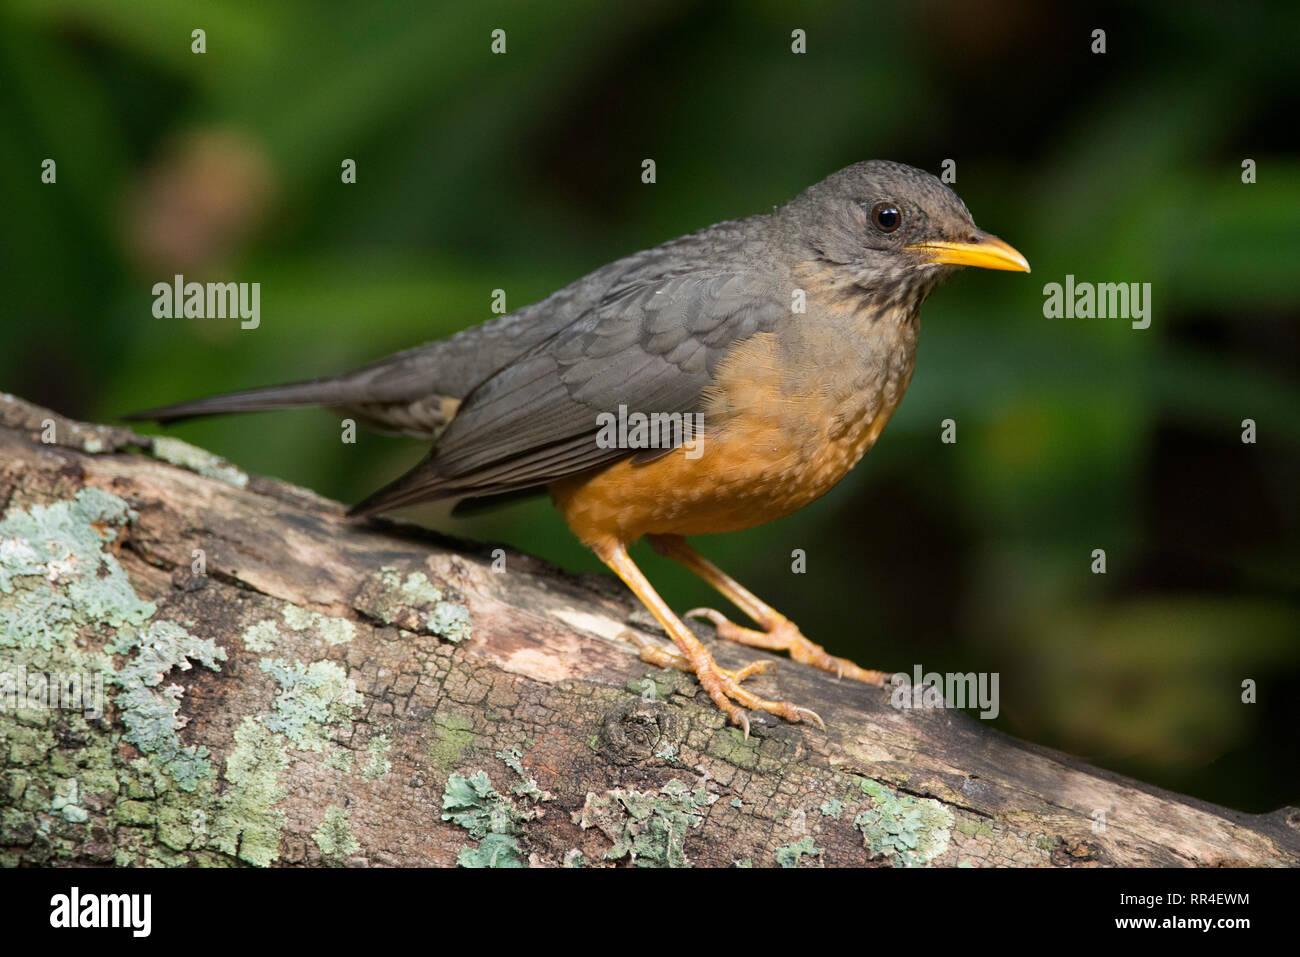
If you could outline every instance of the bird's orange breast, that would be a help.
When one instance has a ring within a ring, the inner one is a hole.
[[[725,362],[705,397],[705,432],[696,456],[680,447],[654,461],[636,465],[625,459],[605,468],[556,481],[549,487],[555,504],[577,536],[589,545],[609,541],[630,542],[646,534],[695,535],[740,530],[783,517],[815,500],[835,485],[874,443],[897,406],[910,379],[914,353],[910,346],[889,360],[857,390],[824,388],[826,377],[842,382],[832,368],[800,368],[769,334],[759,334],[741,345]]]
[[[648,533],[696,535],[745,529],[788,515],[823,495],[847,473],[877,438],[889,415],[883,412],[845,438],[826,442],[809,456],[807,448],[786,443],[766,429],[734,431],[718,440],[705,439],[700,458],[690,459],[681,447],[655,461],[635,466],[629,459],[597,471],[552,482],[550,489],[555,504],[577,536],[589,545],[604,541],[630,542]]]

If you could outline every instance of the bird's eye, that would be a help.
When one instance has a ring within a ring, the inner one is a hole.
[[[902,212],[894,203],[882,202],[877,204],[872,208],[871,215],[872,223],[879,230],[886,233],[896,230],[902,222]]]

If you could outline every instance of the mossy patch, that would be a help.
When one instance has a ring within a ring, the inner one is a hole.
[[[708,754],[742,769],[751,770],[758,768],[760,761],[760,741],[755,735],[747,738],[740,729],[730,726],[721,728],[710,737],[707,748]]]
[[[672,694],[694,681],[690,676],[675,669],[670,668],[650,672],[643,676],[628,679],[625,684],[628,690],[648,700],[665,700]]]
[[[458,764],[462,759],[464,752],[474,744],[475,738],[473,719],[467,715],[451,713],[437,713],[432,718],[432,742],[429,749],[429,756],[432,766],[441,772],[445,773]]]
[[[985,837],[991,839],[996,837],[993,827],[986,821],[966,817],[962,817],[956,825],[959,832],[968,837]]]

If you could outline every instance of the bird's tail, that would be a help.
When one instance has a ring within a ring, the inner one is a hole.
[[[345,405],[362,397],[356,386],[349,382],[347,377],[333,377],[257,388],[216,395],[138,411],[122,417],[129,421],[154,421],[165,423],[206,416],[301,407]]]
[[[205,416],[315,406],[357,410],[365,417],[374,419],[375,426],[421,435],[440,429],[451,410],[445,407],[445,399],[463,394],[467,385],[457,379],[457,370],[467,364],[448,361],[445,354],[455,339],[435,342],[387,356],[358,369],[339,375],[237,391],[148,409],[125,416],[126,420],[170,422]]]

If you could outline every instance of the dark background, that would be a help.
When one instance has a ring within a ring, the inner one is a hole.
[[[785,521],[696,544],[831,650],[884,670],[999,671],[1003,729],[1152,782],[1254,812],[1300,800],[1300,756],[1293,706],[1300,697],[1300,395],[1297,391],[1300,195],[1297,4],[1140,3],[1082,8],[1028,3],[321,3],[123,4],[28,0],[0,11],[0,386],[75,417],[98,419],[206,393],[333,373],[487,318],[493,288],[516,309],[616,257],[720,220],[765,210],[857,159],[891,158],[933,170],[954,158],[958,189],[980,225],[1010,241],[1032,261],[1033,276],[968,270],[927,303],[916,379],[877,448],[826,498]],[[362,434],[355,446],[340,443],[337,418],[316,410],[187,423],[173,432],[246,466],[352,502],[402,472],[424,453],[418,443]],[[461,524],[429,510],[422,518],[457,535],[504,540],[577,570],[599,568],[541,499]],[[180,271],[187,279],[261,282],[262,327],[247,332],[230,320],[155,320],[151,285]],[[1135,332],[1125,320],[1045,320],[1043,283],[1152,282],[1152,328]],[[675,608],[718,602],[707,588],[641,546],[634,553]],[[507,30],[508,54],[489,54],[490,30]],[[941,419],[958,421],[957,445],[939,442]],[[57,185],[39,183],[43,158],[57,159]],[[340,184],[342,159],[357,160],[358,184]],[[1107,550],[1108,574],[1090,574],[1092,549]],[[207,54],[190,53],[192,28],[207,30]],[[1107,53],[1090,53],[1092,29],[1107,30]],[[1257,421],[1258,444],[1241,443],[1242,419]],[[793,548],[807,551],[807,574],[790,573]],[[1241,183],[1242,159],[1258,162],[1258,183]],[[807,31],[807,54],[790,52],[792,29]],[[642,159],[657,161],[658,183],[641,183]],[[1258,704],[1241,703],[1243,680],[1258,682]]]

